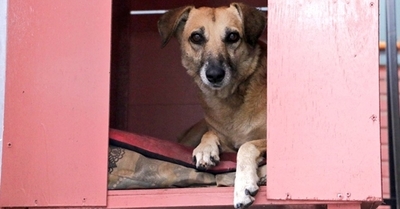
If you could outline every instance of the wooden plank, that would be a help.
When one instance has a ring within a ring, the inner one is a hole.
[[[327,207],[327,209],[361,209],[361,205],[359,204],[328,204]]]
[[[269,4],[268,31],[268,86],[267,129],[268,147],[267,160],[268,171],[267,194],[269,199],[316,200],[336,200],[381,201],[380,135],[379,101],[378,38],[378,0],[349,1],[345,0],[319,1],[288,1],[270,0]]]
[[[111,0],[100,1],[94,0],[60,0],[56,1],[38,0],[14,0],[8,2],[8,27],[4,139],[1,184],[0,206],[105,206],[107,191],[107,167],[110,51],[111,19]]]
[[[186,208],[190,205],[190,208],[226,208],[233,208],[233,187],[205,187],[201,188],[180,188],[132,190],[108,191],[108,203],[107,208]],[[270,207],[274,208],[303,209],[309,209],[326,208],[324,207],[315,207],[328,204],[339,204],[334,201],[322,201],[314,200],[306,201],[284,200],[268,200],[262,197],[266,197],[267,187],[265,186],[261,186],[255,201],[250,208],[266,208]],[[360,205],[360,202],[348,201],[343,201],[337,206],[352,205]],[[371,208],[369,204],[362,208]]]

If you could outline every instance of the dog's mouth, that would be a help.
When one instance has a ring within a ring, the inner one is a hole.
[[[202,82],[214,90],[217,90],[222,88],[228,84],[231,77],[231,72],[230,68],[226,65],[222,64],[213,64],[209,62],[206,62],[202,67],[200,71],[200,75]]]

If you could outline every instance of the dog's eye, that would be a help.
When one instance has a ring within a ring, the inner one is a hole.
[[[236,32],[232,32],[228,34],[226,38],[226,42],[231,43],[237,43],[235,42],[239,41],[240,37],[238,33]]]
[[[201,34],[197,33],[193,33],[190,37],[190,40],[192,43],[200,45],[201,44],[204,42],[204,38]]]

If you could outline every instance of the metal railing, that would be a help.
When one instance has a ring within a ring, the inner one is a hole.
[[[169,10],[131,10],[130,13],[130,15],[148,15],[159,14],[163,14],[167,11]],[[263,11],[267,11],[269,9],[266,7],[258,7],[259,10]]]
[[[390,188],[390,199],[384,199],[384,205],[390,205],[392,209],[400,209],[400,128],[399,105],[399,87],[398,70],[397,59],[398,53],[396,44],[397,40],[396,31],[396,21],[395,0],[386,0],[386,41],[387,69],[388,115],[389,150],[389,166]]]

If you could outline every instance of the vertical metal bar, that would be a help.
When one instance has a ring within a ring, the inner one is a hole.
[[[400,209],[400,128],[399,107],[398,68],[397,64],[396,27],[395,0],[386,0],[386,37],[387,45],[386,49],[387,57],[387,77],[388,99],[388,118],[389,140],[390,178],[390,191],[391,199],[396,201],[391,206],[392,209],[396,208]]]

